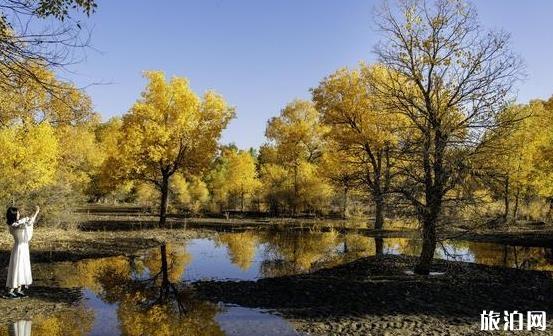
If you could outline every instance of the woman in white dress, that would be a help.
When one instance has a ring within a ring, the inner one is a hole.
[[[28,244],[32,237],[34,223],[38,215],[40,208],[37,206],[34,214],[30,217],[20,218],[20,214],[17,208],[13,207],[8,208],[6,217],[10,233],[14,238],[15,243],[11,252],[6,283],[8,290],[7,297],[10,298],[26,297],[22,290],[22,286],[29,286],[32,282],[32,278],[30,261],[29,244]]]

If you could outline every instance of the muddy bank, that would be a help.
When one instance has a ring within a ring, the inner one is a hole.
[[[276,218],[266,219],[247,219],[201,218],[167,218],[166,228],[170,229],[204,229],[222,232],[235,232],[251,230],[262,231],[300,231],[309,232],[313,231],[324,232],[335,231],[345,233],[352,232],[369,235],[377,235],[385,237],[413,237],[418,235],[418,231],[410,229],[400,230],[376,230],[366,223],[358,223],[339,220],[321,220],[285,219]],[[134,216],[127,218],[116,217],[102,218],[92,218],[84,220],[80,226],[83,231],[131,231],[150,230],[158,228],[158,219],[154,217],[145,215],[143,216]]]
[[[369,218],[352,219],[324,218],[290,218],[268,217],[242,217],[236,214],[227,219],[222,216],[216,217],[189,217],[174,214],[169,216],[167,223],[168,229],[202,229],[221,232],[235,232],[251,230],[260,231],[286,231],[321,232],[336,231],[342,233],[353,233],[385,238],[395,238],[399,237],[412,238],[421,237],[415,221],[407,223],[400,220],[386,219],[385,230],[376,230],[372,228],[373,219]],[[522,246],[535,246],[546,247],[553,246],[553,223],[518,221],[519,222],[487,229],[485,223],[477,224],[473,223],[471,228],[465,225],[461,225],[448,227],[439,233],[442,239],[464,240]],[[158,226],[158,217],[143,208],[136,206],[123,206],[89,205],[88,207],[80,209],[79,213],[83,216],[82,220],[81,229],[85,231],[130,231],[155,230]]]
[[[387,230],[373,230],[372,225],[373,218],[344,219],[320,217],[281,217],[247,216],[236,213],[227,218],[223,216],[189,216],[182,214],[172,214],[168,215],[166,227],[170,229],[206,229],[225,232],[252,230],[271,230],[280,231],[285,230],[326,232],[331,231],[354,232],[372,235],[377,234],[385,236],[396,236],[417,235],[417,231],[410,228],[402,228],[401,232],[395,226]],[[156,214],[137,206],[130,206],[89,205],[77,211],[82,216],[80,228],[84,231],[128,231],[157,229],[159,220]]]
[[[390,220],[386,221],[384,230],[378,230],[372,229],[372,219],[348,220],[325,218],[314,219],[298,218],[245,218],[193,217],[175,216],[169,216],[167,223],[167,229],[202,229],[221,232],[238,232],[251,230],[260,231],[276,231],[325,232],[334,231],[342,233],[352,233],[385,238],[395,238],[399,237],[412,238],[420,237],[419,231],[413,223],[406,226],[402,225],[401,221],[397,222]],[[441,239],[463,240],[523,246],[539,246],[544,247],[553,246],[553,225],[544,223],[518,222],[509,226],[487,229],[481,225],[475,228],[468,228],[464,226],[454,226],[446,228],[439,233]],[[131,231],[154,230],[158,228],[158,218],[135,207],[94,207],[83,212],[84,217],[81,226],[82,231]]]
[[[11,300],[0,298],[0,324],[4,324],[8,322],[13,322],[19,320],[30,320],[38,316],[49,316],[54,314],[67,312],[78,308],[82,297],[80,289],[67,289],[55,287],[34,285],[25,292],[30,296],[26,298]]]
[[[107,257],[121,255],[129,255],[138,250],[157,246],[163,241],[183,241],[187,239],[204,236],[208,234],[201,231],[179,230],[165,230],[157,229],[145,231],[117,232],[104,231],[86,232],[43,228],[39,227],[35,229],[32,241],[30,243],[31,263],[65,261],[75,261],[83,259]],[[7,267],[13,242],[13,238],[5,231],[0,234],[0,267]]]
[[[423,334],[450,335],[471,335],[478,331],[482,310],[511,311],[546,310],[550,317],[553,312],[553,279],[551,273],[498,268],[472,264],[435,260],[433,271],[446,273],[434,276],[417,276],[405,274],[405,270],[412,269],[417,258],[401,256],[381,256],[364,258],[335,268],[321,270],[310,274],[264,279],[256,281],[224,282],[199,282],[192,284],[200,297],[215,301],[223,301],[250,307],[275,309],[293,322],[299,330],[314,335],[400,335]]]
[[[473,232],[469,231],[465,232],[446,234],[445,237],[449,237],[453,239],[480,242],[495,243],[508,245],[529,246],[553,247],[553,229],[541,229],[539,230],[524,230],[502,231],[495,231]]]

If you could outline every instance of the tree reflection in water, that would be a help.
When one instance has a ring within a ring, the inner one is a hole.
[[[0,327],[0,336],[26,336],[37,335],[60,336],[83,336],[88,334],[91,330],[94,319],[94,315],[92,311],[81,307],[75,309],[64,311],[51,316],[34,318],[33,321],[27,320],[20,320]]]
[[[324,267],[331,267],[354,260],[361,257],[389,254],[397,254],[413,256],[420,256],[421,246],[420,240],[402,237],[374,237],[355,233],[339,234],[335,232],[306,232],[290,230],[286,231],[248,231],[237,233],[221,233],[216,240],[217,244],[225,246],[231,263],[243,271],[247,271],[251,268],[256,257],[261,259],[259,277],[274,277],[309,272]],[[497,244],[472,243],[465,241],[442,241],[436,252],[436,258],[474,262],[483,264],[544,270],[551,270],[553,266],[550,258],[546,258],[552,249],[544,248],[507,247]]]
[[[330,252],[336,249],[339,242],[338,237],[340,236],[335,232],[324,232],[308,233],[283,231],[281,232],[269,232],[261,236],[260,240],[267,245],[267,253],[272,256],[264,260],[261,266],[261,274],[265,277],[272,277],[307,272],[313,269],[315,263],[320,262],[331,255]]]
[[[533,247],[511,246],[488,243],[467,242],[468,248],[474,256],[474,261],[477,263],[496,266],[510,267],[522,269],[529,269],[547,271],[553,271],[553,249],[541,247]]]
[[[247,231],[238,233],[223,233],[219,234],[216,241],[218,245],[225,245],[231,263],[244,271],[249,270],[258,252],[265,252],[261,266],[260,274],[264,277],[273,277],[308,272],[324,266],[331,266],[340,262],[364,256],[384,253],[384,239],[355,234],[340,235],[336,232],[312,232],[278,231],[260,232]]]
[[[355,254],[355,256],[360,257],[370,255],[380,255],[384,254],[384,239],[379,237],[371,237],[363,235],[357,234],[345,234],[343,237],[343,254]]]
[[[37,278],[50,279],[48,285],[57,285],[68,288],[79,287],[88,289],[105,303],[116,304],[117,316],[120,333],[124,335],[153,335],[157,336],[172,335],[224,335],[214,318],[220,309],[214,304],[194,299],[191,292],[180,282],[191,257],[183,244],[167,244],[158,248],[146,251],[144,255],[133,257],[114,257],[44,265],[37,269]],[[43,327],[49,330],[57,330],[55,326],[63,323],[52,320],[43,322],[33,319],[33,330]],[[86,335],[88,331],[79,332],[75,331],[59,333],[46,331],[38,335]],[[64,327],[70,325],[71,321],[81,322],[86,320],[81,316],[68,317],[68,322],[63,322]],[[89,326],[94,320],[94,311],[88,311],[90,319]],[[95,325],[101,325],[107,321],[96,320]],[[96,319],[105,318],[97,314]],[[68,331],[66,327],[59,330]]]
[[[184,270],[190,259],[183,251],[177,252],[169,245],[162,245],[157,253],[153,252],[147,255],[144,262],[149,272],[146,276],[136,277],[131,277],[127,274],[116,269],[104,269],[97,278],[103,289],[101,297],[106,302],[118,304],[117,312],[123,334],[131,336],[142,335],[224,335],[214,318],[218,310],[216,305],[206,302],[195,300],[189,290],[174,283],[180,279]]]
[[[239,267],[242,270],[246,270],[250,268],[255,255],[258,244],[258,235],[252,231],[244,231],[246,232],[234,233],[221,233],[218,237],[217,243],[225,244],[227,247],[228,254],[232,263]]]

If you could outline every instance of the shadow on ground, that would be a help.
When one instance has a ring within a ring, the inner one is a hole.
[[[53,240],[50,246],[41,246],[41,249],[31,248],[31,263],[69,261],[76,261],[84,259],[99,258],[130,254],[134,253],[139,249],[159,246],[160,242],[154,239],[147,239],[139,237],[131,237],[127,238],[104,238],[96,240],[69,242],[65,241],[61,243]],[[11,250],[0,250],[0,265],[8,266]]]
[[[193,284],[199,296],[212,300],[238,304],[243,306],[275,309],[290,318],[301,319],[309,318],[320,319],[340,317],[355,318],[371,315],[419,315],[434,316],[454,321],[457,317],[478,320],[483,310],[505,311],[517,311],[541,310],[553,313],[553,281],[551,273],[498,268],[464,263],[435,260],[434,271],[446,273],[438,276],[418,276],[404,274],[405,270],[411,269],[417,259],[404,256],[380,256],[364,258],[335,268],[321,270],[311,274],[262,279],[257,281],[225,282],[204,281]]]

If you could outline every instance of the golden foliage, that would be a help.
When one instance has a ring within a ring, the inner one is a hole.
[[[213,202],[221,207],[225,205],[231,208],[240,208],[243,212],[261,186],[258,177],[255,156],[249,151],[239,150],[232,146],[227,148],[223,148],[213,167],[207,176],[207,179]]]
[[[94,313],[90,310],[81,307],[57,314],[53,316],[45,317],[40,317],[33,320],[32,329],[32,334],[39,335],[64,336],[84,336],[88,334],[92,328],[92,325],[94,321]]]
[[[271,142],[262,148],[260,156],[263,160],[261,164],[261,179],[263,183],[265,198],[275,213],[285,205],[294,213],[298,211],[320,211],[329,201],[331,189],[319,172],[317,165],[323,152],[325,135],[328,131],[328,127],[320,122],[320,115],[313,103],[301,100],[295,100],[289,104],[282,110],[280,115],[269,120],[266,131],[266,136]]]
[[[9,195],[16,195],[35,190],[47,185],[53,181],[58,164],[58,142],[53,127],[47,123],[43,123],[38,125],[14,125],[8,128],[0,128],[0,182],[2,186],[2,193]]]
[[[185,268],[191,261],[191,256],[187,253],[184,245],[170,244],[166,244],[168,271],[168,277],[170,282],[177,282],[182,279]],[[144,264],[152,275],[160,273],[162,269],[161,254],[160,249],[153,249],[147,253],[144,259]]]
[[[254,260],[256,249],[258,245],[258,238],[255,233],[249,231],[238,233],[223,233],[218,236],[219,241],[227,245],[228,252],[232,263],[236,265],[243,270],[248,270],[251,266],[252,261]]]
[[[166,83],[164,73],[153,71],[144,73],[149,82],[141,97],[123,118],[117,153],[114,158],[120,162],[120,167],[129,178],[147,181],[156,181],[160,182],[161,170],[181,171],[188,174],[201,172],[207,165],[215,152],[217,141],[222,131],[234,115],[233,109],[229,108],[221,96],[211,91],[206,92],[201,100],[192,90],[187,80],[183,78],[175,77]]]

